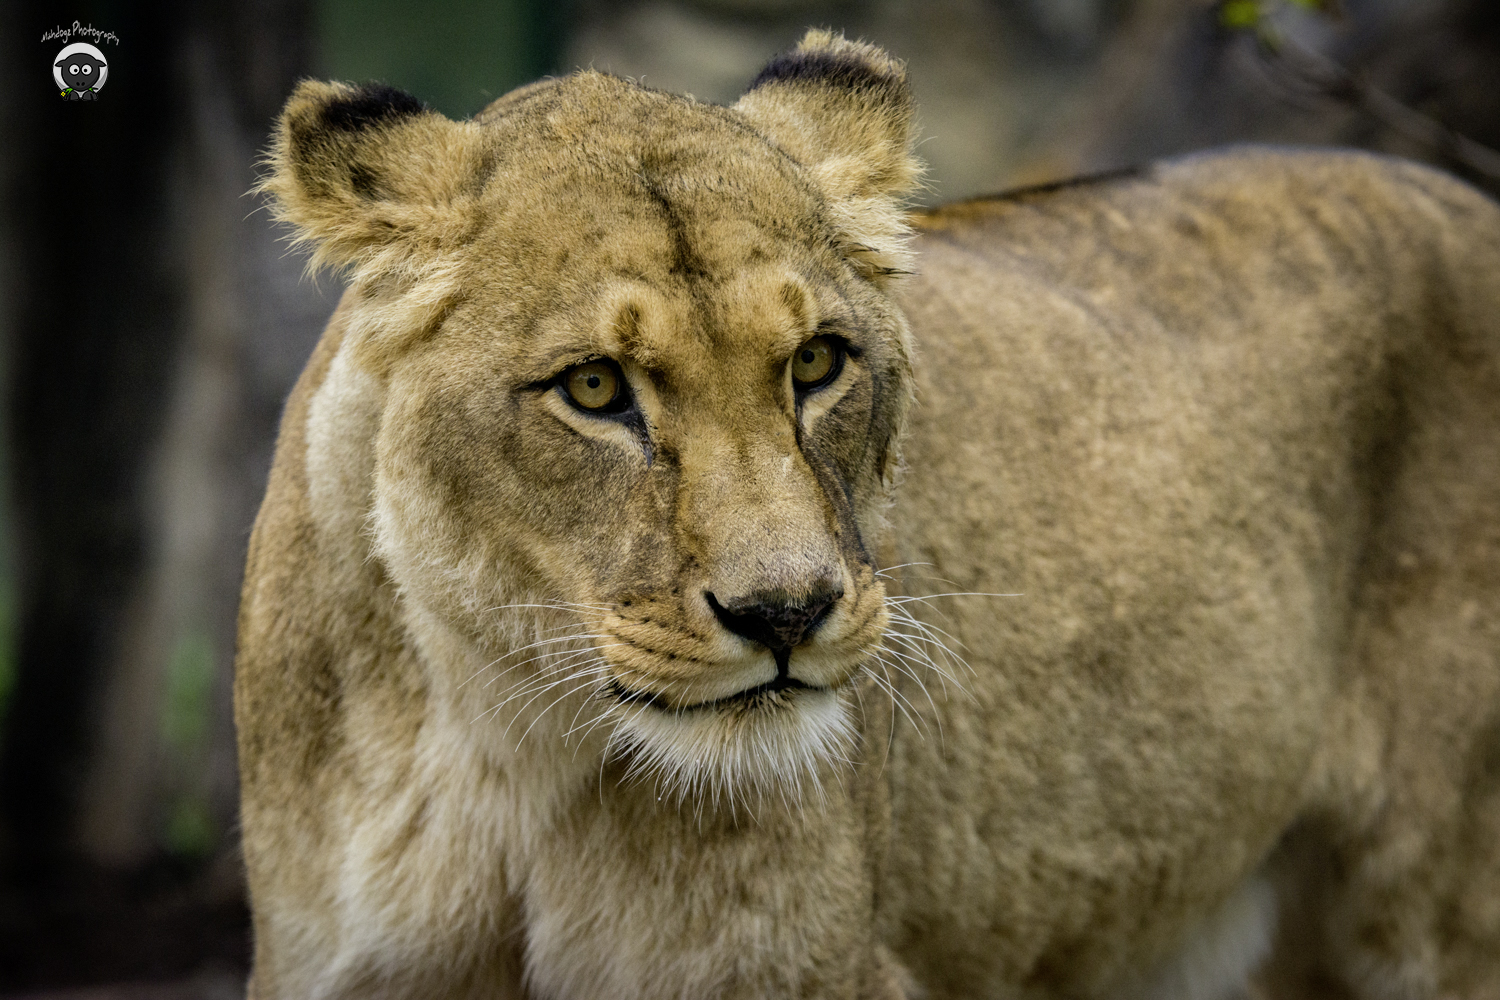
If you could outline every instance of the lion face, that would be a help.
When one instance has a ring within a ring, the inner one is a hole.
[[[832,168],[799,159],[754,125],[820,106],[836,127],[838,91],[805,76],[761,84],[736,110],[707,106],[586,73],[503,100],[472,123],[454,123],[383,93],[307,84],[288,108],[270,187],[323,255],[352,267],[357,298],[346,350],[381,395],[369,516],[377,554],[420,619],[442,621],[492,663],[501,698],[583,699],[573,718],[607,725],[612,750],[687,792],[797,785],[849,746],[851,684],[885,632],[885,600],[873,554],[911,385],[905,326],[883,285],[901,250],[889,190],[912,170],[835,155]],[[886,62],[868,72],[877,84],[893,71]]]

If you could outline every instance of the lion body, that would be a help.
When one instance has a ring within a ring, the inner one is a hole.
[[[968,685],[978,703],[940,698],[928,740],[898,739],[891,767],[896,820],[889,888],[898,953],[918,955],[917,978],[955,995],[1003,995],[1019,981],[1086,996],[1126,953],[1165,956],[1256,876],[1276,882],[1283,914],[1273,996],[1320,975],[1368,995],[1490,995],[1500,988],[1500,831],[1495,767],[1500,699],[1500,298],[1497,211],[1490,201],[1424,168],[1359,155],[1242,151],[1158,166],[1142,177],[936,211],[923,222],[922,271],[901,298],[923,356],[906,476],[894,514],[896,562],[924,563],[954,591],[1021,592],[1024,598],[942,602],[975,674]],[[1236,933],[1269,934],[1260,917]]]
[[[589,73],[517,93],[472,123],[453,124],[384,96],[307,84],[287,109],[272,188],[289,219],[356,277],[289,403],[247,567],[236,692],[258,997],[1219,997],[1259,980],[1280,996],[1336,982],[1361,997],[1494,996],[1500,974],[1500,207],[1437,172],[1371,156],[1245,150],[1157,166],[1135,176],[918,213],[914,277],[888,200],[911,176],[895,68],[874,50],[819,36],[731,110],[707,108]],[[778,662],[735,632],[726,594],[771,592],[784,596],[837,586],[832,613]],[[593,356],[619,358],[635,407],[606,420],[568,404],[554,374]],[[848,344],[837,378],[786,403],[782,357],[820,329]],[[790,664],[797,686],[745,699],[742,690]],[[919,656],[941,636],[964,668]],[[584,328],[609,334],[595,353],[570,348]]]

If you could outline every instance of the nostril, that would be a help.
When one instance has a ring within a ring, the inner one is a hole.
[[[741,601],[733,601],[727,606],[720,603],[712,592],[705,591],[705,597],[720,623],[728,630],[749,640],[766,646],[774,652],[784,652],[798,645],[820,624],[843,594],[841,589],[822,592],[805,601],[797,602],[757,596]]]

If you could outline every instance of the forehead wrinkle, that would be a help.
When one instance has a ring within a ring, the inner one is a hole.
[[[682,367],[683,358],[703,353],[709,346],[703,334],[699,303],[681,287],[660,288],[653,281],[631,280],[630,293],[616,298],[612,319],[603,324],[614,349],[629,357],[648,372],[665,377]]]
[[[569,268],[582,264],[585,273],[574,272],[574,284],[591,284],[587,271],[600,276],[609,288],[599,296],[593,329],[559,330],[551,353],[571,359],[593,353],[635,361],[649,374],[695,382],[711,379],[720,386],[738,365],[758,383],[771,375],[823,319],[834,274],[824,273],[823,242],[791,216],[812,218],[815,204],[797,205],[790,216],[757,220],[749,212],[767,184],[785,188],[789,179],[782,171],[769,171],[759,184],[725,186],[714,162],[694,163],[692,154],[639,164],[633,171],[612,163],[619,202],[587,212],[589,224],[570,236],[588,238],[597,259],[591,264],[575,259],[566,262]],[[803,289],[804,316],[783,302],[778,289],[789,282]],[[631,297],[641,300],[642,309],[633,330],[616,322]]]
[[[766,265],[740,274],[725,288],[722,302],[716,312],[715,334],[725,349],[750,353],[773,366],[779,366],[824,321],[826,307],[818,288],[821,283],[783,265]],[[800,301],[789,301],[789,293]]]
[[[618,359],[626,353],[627,343],[621,336],[614,320],[620,307],[631,300],[607,288],[602,294],[596,293],[571,298],[528,325],[528,353],[539,364],[555,371],[590,358],[604,356]]]
[[[787,175],[780,152],[768,148],[760,152],[772,154],[771,170],[751,156],[739,156],[729,170],[720,151],[708,157],[699,149],[679,149],[642,157],[633,195],[655,219],[671,245],[664,259],[669,273],[693,286],[716,284],[759,259],[785,256],[786,244],[797,244],[792,253],[804,254],[819,217],[818,204],[805,179]],[[767,214],[767,204],[779,209]]]

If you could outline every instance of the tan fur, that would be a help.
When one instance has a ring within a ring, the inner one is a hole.
[[[898,201],[913,181],[911,102],[901,67],[879,50],[814,31],[729,110],[586,73],[525,88],[458,124],[389,93],[307,82],[287,104],[264,187],[322,263],[346,269],[352,284],[289,404],[245,579],[237,685],[245,844],[255,922],[254,997],[1219,997],[1256,987],[1290,997],[1334,988],[1365,997],[1500,996],[1500,208],[1448,177],[1367,155],[1243,150],[1152,167],[1139,175],[901,216]],[[729,632],[707,599],[803,602],[838,590],[827,619],[785,661],[801,688],[725,701],[776,676],[769,649]],[[618,419],[580,412],[554,378],[598,356],[618,361],[635,401]],[[788,359],[812,335],[842,336],[853,348],[838,379],[804,397],[793,389]]]

